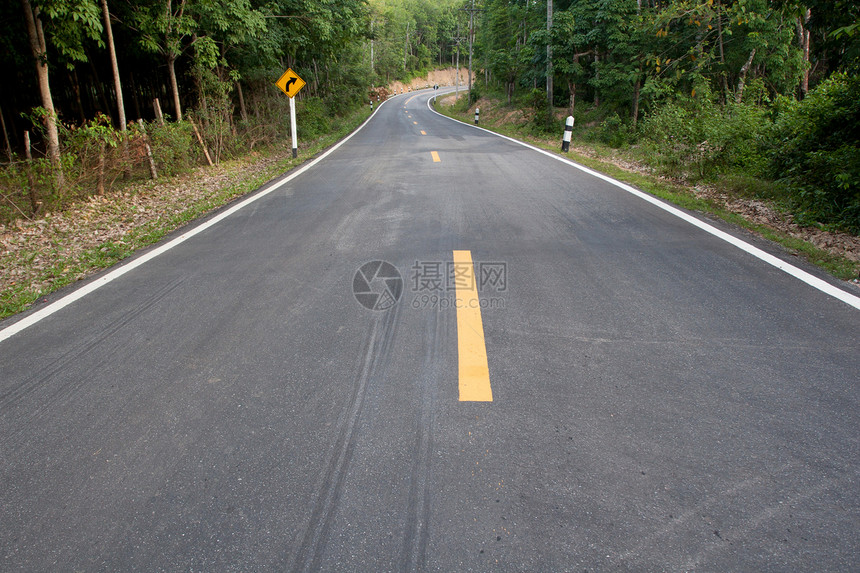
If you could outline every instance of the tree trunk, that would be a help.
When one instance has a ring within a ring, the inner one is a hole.
[[[176,120],[180,122],[182,121],[182,113],[179,93],[175,70],[175,64],[176,56],[170,53],[167,57],[167,63],[171,89],[174,105],[174,109],[176,116]]]
[[[239,101],[240,109],[240,114],[243,122],[248,123],[248,116],[247,109],[245,103],[243,92],[240,81],[235,81]]]
[[[408,69],[407,65],[408,61],[409,34],[409,27],[410,23],[408,21],[407,23],[405,40],[404,49],[404,70]]]
[[[805,97],[809,91],[810,61],[810,43],[811,35],[809,29],[805,27],[809,22],[811,18],[811,9],[807,9],[804,19],[797,18],[798,41],[803,54],[804,67],[803,74],[799,88],[801,100]]]
[[[129,151],[128,146],[128,139],[126,136],[127,126],[121,82],[118,68],[118,64],[113,36],[109,9],[107,4],[107,0],[101,0],[101,4],[105,25],[109,54],[113,76],[119,125],[122,136],[123,158],[123,162],[125,166],[124,173],[125,179],[130,179],[131,175],[131,166],[128,160]],[[104,169],[104,143],[102,140],[100,151],[100,180],[99,195],[104,194],[104,189],[103,175]]]
[[[54,168],[57,187],[61,188],[65,182],[60,160],[59,141],[57,125],[57,119],[50,88],[45,39],[38,8],[33,9],[29,0],[21,0],[25,16],[31,50],[35,63],[43,108],[48,112],[44,119],[47,137],[48,156]]]
[[[571,80],[568,80],[569,98],[568,115],[573,115],[575,103],[577,86],[576,83]]]
[[[721,0],[717,0],[716,4],[717,8],[717,17],[718,39],[721,67],[722,65],[721,78],[722,87],[721,102],[724,106],[728,98],[729,90],[727,71],[725,68],[724,39],[722,23],[722,15]]]
[[[29,187],[29,192],[28,192],[31,204],[31,212],[35,215],[40,206],[40,202],[38,199],[35,181],[32,170],[32,157],[29,131],[24,131],[25,156],[27,164],[26,168]]]
[[[553,0],[547,0],[547,15],[546,28],[548,33],[547,52],[546,81],[548,114],[548,121],[551,125],[553,117],[553,87],[552,42],[551,33],[553,18]]]
[[[638,123],[639,107],[640,101],[641,81],[641,77],[637,77],[634,88],[634,92],[632,104],[632,124],[634,131],[636,128]],[[641,67],[640,72],[641,74]]]
[[[747,61],[741,69],[740,73],[740,77],[736,94],[735,98],[737,104],[741,104],[747,74],[751,66],[754,59],[757,50],[753,48]]]
[[[117,60],[107,0],[101,0],[101,5],[104,19],[109,53],[113,75],[120,131],[126,132],[126,118],[120,77],[119,73]]]
[[[86,123],[86,114],[82,102],[80,85],[78,81],[75,69],[68,72],[68,76],[75,97],[75,101],[78,113],[79,120],[81,124]]]
[[[10,164],[13,160],[12,150],[9,137],[5,121],[2,111],[0,109],[0,125],[2,125],[2,129],[4,137],[6,155]]]

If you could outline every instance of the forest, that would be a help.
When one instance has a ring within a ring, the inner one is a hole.
[[[564,116],[574,115],[581,139],[636,151],[637,156],[663,174],[720,183],[737,191],[778,201],[802,223],[860,233],[860,2],[843,0],[568,0],[532,1],[488,0],[482,4],[475,46],[485,81],[472,96],[493,95],[514,106],[532,109],[533,130],[561,133]]]
[[[0,155],[0,221],[60,208],[77,198],[122,187],[125,181],[176,173],[262,148],[289,136],[287,99],[273,83],[290,66],[309,84],[297,97],[300,141],[329,131],[337,118],[356,111],[390,82],[418,77],[432,69],[467,63],[470,51],[478,79],[468,102],[489,94],[532,113],[533,129],[558,133],[566,115],[575,116],[578,136],[616,147],[636,148],[663,172],[717,180],[777,197],[804,223],[860,232],[860,3],[845,0],[226,0],[16,0],[0,5],[0,67],[7,87],[0,92],[3,139]]]
[[[0,146],[0,223],[63,208],[76,200],[122,188],[125,182],[186,171],[194,166],[216,163],[289,138],[288,98],[273,84],[290,67],[308,83],[297,97],[300,142],[331,131],[338,119],[366,106],[374,88],[396,80],[406,80],[455,62],[458,7],[454,1],[364,0],[15,0],[0,5],[0,67],[6,87],[0,91]]]

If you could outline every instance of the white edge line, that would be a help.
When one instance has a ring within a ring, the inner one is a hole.
[[[564,163],[618,187],[631,194],[644,200],[726,242],[825,293],[855,308],[860,310],[860,297],[845,291],[799,268],[707,223],[681,210],[631,186],[565,158],[510,137],[446,116],[433,109],[428,98],[427,105],[430,110],[440,116],[463,125],[489,133],[533,150]]]
[[[90,282],[58,300],[23,318],[0,331],[0,343],[111,282],[211,227],[243,208],[275,191],[313,167],[334,152],[365,127],[379,110],[388,100],[381,102],[367,119],[351,133],[315,159],[301,166],[285,178],[258,192],[168,242]]]

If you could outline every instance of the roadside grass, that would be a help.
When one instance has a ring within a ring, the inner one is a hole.
[[[625,170],[607,160],[615,152],[599,144],[577,141],[576,145],[587,146],[596,158],[577,153],[573,148],[567,153],[561,152],[561,137],[553,138],[548,135],[536,135],[528,124],[520,125],[504,122],[505,114],[497,111],[481,109],[480,127],[530,144],[534,146],[572,160],[586,167],[633,186],[652,195],[685,209],[703,213],[743,228],[771,241],[778,243],[792,254],[803,258],[843,281],[856,279],[860,273],[860,263],[822,249],[809,242],[779,230],[751,221],[736,213],[729,211],[711,199],[696,196],[689,187],[647,174]],[[437,111],[448,117],[469,124],[473,123],[474,115],[465,104],[465,98],[451,104],[434,106]],[[779,209],[780,205],[776,201],[774,207]]]
[[[273,163],[254,173],[245,174],[251,160],[248,156],[220,164],[227,175],[225,184],[210,194],[186,204],[178,203],[166,205],[158,217],[132,229],[119,240],[108,240],[72,256],[63,256],[57,243],[48,254],[51,263],[24,281],[11,284],[0,292],[0,320],[25,310],[41,297],[118,263],[141,249],[157,242],[167,235],[206,214],[258,188],[275,178],[311,159],[353,131],[370,116],[370,109],[362,107],[339,122],[337,130],[308,142],[300,142],[298,158],[293,159],[289,141],[282,145],[257,150],[256,154],[262,158],[278,158]],[[111,217],[116,221],[131,221],[136,206],[132,205],[125,210],[117,208],[108,195],[103,209],[112,210]],[[32,264],[38,253],[22,251],[15,255],[15,260],[4,260],[4,266],[25,267]],[[174,177],[151,182],[145,188],[177,181]],[[200,168],[193,173],[200,174],[205,168]],[[73,240],[69,237],[57,240]]]

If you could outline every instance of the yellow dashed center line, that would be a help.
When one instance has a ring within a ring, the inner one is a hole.
[[[419,132],[423,135],[426,135],[426,132],[423,130],[422,130]]]
[[[459,401],[493,401],[492,390],[490,385],[487,354],[479,298],[472,259],[470,251],[453,251],[456,297],[459,369]]]
[[[432,155],[433,162],[441,162],[441,160],[437,152],[435,151],[431,151],[431,157]]]
[[[419,123],[417,121],[413,121],[413,124],[416,125]]]

